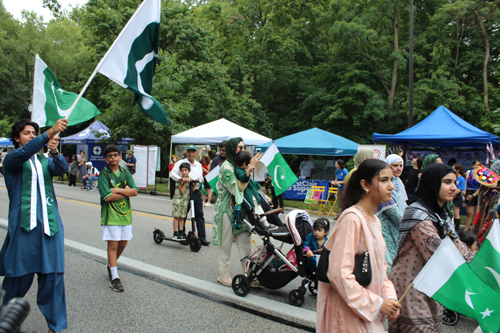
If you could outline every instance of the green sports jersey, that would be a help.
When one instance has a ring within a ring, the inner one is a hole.
[[[99,175],[98,187],[101,198],[101,225],[132,225],[132,217],[131,206],[129,197],[125,197],[119,200],[106,202],[105,199],[112,195],[111,188],[125,188],[127,185],[131,188],[137,188],[130,172],[120,167],[118,172],[113,172],[107,165]]]

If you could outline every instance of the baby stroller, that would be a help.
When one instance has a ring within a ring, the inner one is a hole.
[[[243,259],[245,270],[245,274],[236,275],[232,281],[232,290],[239,296],[246,296],[250,290],[250,283],[256,280],[263,286],[269,289],[278,289],[283,287],[298,276],[303,278],[301,286],[289,292],[289,300],[292,305],[301,306],[305,300],[306,286],[312,294],[317,294],[317,284],[314,269],[303,253],[303,241],[309,233],[313,232],[312,223],[307,212],[302,210],[293,210],[286,217],[286,227],[277,216],[273,215],[282,209],[270,210],[266,202],[262,201],[261,205],[265,213],[257,216],[252,208],[245,199],[243,205],[248,212],[246,217],[241,220],[256,233],[262,240],[263,244],[247,257]],[[275,240],[294,245],[292,249],[285,255],[281,250],[282,245],[277,248],[271,241],[271,237]],[[262,216],[267,216],[269,222],[277,226],[276,230],[268,230],[258,221]]]

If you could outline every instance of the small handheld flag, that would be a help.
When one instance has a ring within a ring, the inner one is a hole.
[[[260,160],[267,168],[270,174],[273,183],[276,196],[280,195],[293,185],[298,179],[284,159],[282,155],[274,143],[272,143]]]

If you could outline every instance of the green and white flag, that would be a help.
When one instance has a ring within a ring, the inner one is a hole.
[[[481,279],[471,268],[466,262],[450,238],[446,237],[430,259],[414,280],[414,288],[432,298],[447,308],[469,317],[476,319],[481,327],[483,332],[500,332],[500,292],[492,288]]]
[[[205,177],[211,188],[217,195],[218,193],[216,187],[219,177],[220,166],[216,166],[215,168],[208,173]]]
[[[40,127],[49,126],[53,126],[57,120],[66,117],[78,94],[64,91],[54,75],[50,69],[37,54],[35,58],[33,97],[31,120],[37,123]],[[100,114],[96,106],[82,97],[75,107],[68,120],[68,127],[91,119]]]
[[[272,143],[260,160],[267,168],[270,174],[273,183],[276,196],[280,195],[293,185],[298,179],[284,159],[283,157],[274,143]]]
[[[473,259],[472,260],[469,265],[478,276],[491,287],[499,292],[500,292],[500,221],[495,218],[486,238]]]
[[[169,124],[166,114],[159,102],[151,96],[153,81],[158,55],[160,28],[160,21],[161,9],[160,0],[145,0],[130,19],[110,48],[98,65],[98,72],[106,76],[121,86],[134,92],[135,94],[134,102],[138,104],[140,109],[158,122]]]

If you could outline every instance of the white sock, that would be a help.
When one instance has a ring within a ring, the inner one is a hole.
[[[265,228],[269,227],[269,223],[266,218],[264,221],[259,221],[265,226],[263,227],[267,227]]]
[[[110,267],[111,274],[112,276],[112,280],[117,279],[115,278],[119,278],[117,271],[117,267]]]

